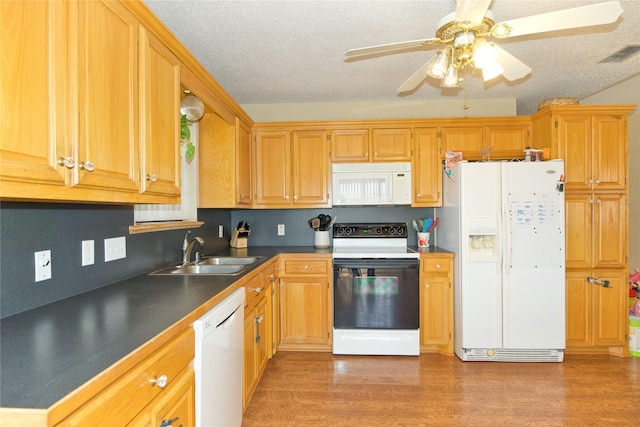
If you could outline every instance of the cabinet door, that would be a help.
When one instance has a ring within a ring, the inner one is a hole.
[[[281,343],[286,344],[329,344],[329,330],[327,292],[328,284],[326,280],[309,277],[288,277],[281,279],[280,289],[281,325]]]
[[[330,171],[327,133],[323,131],[293,131],[292,154],[293,180],[293,204],[302,207],[314,206],[319,207],[329,207],[329,175]]]
[[[179,114],[180,96],[180,63],[164,44],[152,34],[140,26],[140,76],[139,80],[140,94],[140,142],[141,150],[140,161],[141,187],[143,193],[173,196],[180,197],[180,118]]]
[[[491,153],[489,154],[489,158],[494,159],[511,159],[516,158],[523,159],[525,147],[530,146],[530,126],[526,125],[494,125],[485,127],[483,146],[491,149]]]
[[[138,24],[132,14],[120,3],[103,1],[78,2],[79,22],[77,36],[71,39],[77,43],[78,119],[77,154],[78,164],[72,183],[80,187],[116,189],[122,191],[138,192]]]
[[[418,128],[414,130],[415,134],[415,146],[413,160],[413,173],[414,197],[412,206],[417,207],[424,207],[441,206],[442,202],[441,195],[442,174],[441,159],[439,153],[439,146],[436,128]]]
[[[593,141],[592,145],[593,157],[592,173],[593,185],[593,190],[617,190],[624,191],[626,184],[627,156],[627,119],[626,115],[622,116],[616,115],[598,115],[591,118]]]
[[[373,129],[372,134],[372,161],[388,162],[389,161],[411,161],[411,156],[412,152],[411,145],[411,129],[404,128],[398,129]]]
[[[356,129],[354,130],[335,130],[331,131],[331,158],[332,162],[369,162],[369,133],[368,129]]]
[[[565,191],[580,190],[590,190],[593,173],[591,165],[592,163],[592,154],[590,117],[587,115],[563,115],[557,117],[556,125],[558,134],[558,154],[560,158],[565,160]]]
[[[236,175],[237,194],[236,203],[238,207],[250,207],[252,203],[252,193],[251,189],[252,175],[251,158],[252,160],[251,149],[251,130],[249,126],[238,118],[236,118],[236,136],[237,144],[236,167],[237,174]]]
[[[256,365],[256,356],[257,352],[256,341],[256,312],[255,307],[245,311],[244,338],[244,365],[243,388],[243,408],[246,408],[249,402],[251,396],[256,386],[258,377]]]
[[[257,378],[260,378],[266,367],[269,358],[268,349],[270,348],[269,335],[267,332],[267,303],[266,298],[262,298],[256,306],[256,311],[255,326],[257,335],[256,340],[256,366]]]
[[[255,150],[256,172],[255,182],[256,188],[256,193],[255,201],[256,205],[277,206],[290,206],[292,202],[290,198],[291,190],[291,180],[290,139],[289,132],[285,131],[263,131],[256,134]]]
[[[483,144],[483,127],[443,127],[440,131],[442,139],[442,144],[445,149],[444,151],[462,151],[463,160],[476,159],[480,159],[482,158],[479,151]],[[442,153],[442,157],[444,157],[444,153]]]
[[[624,194],[594,194],[590,204],[593,210],[593,230],[592,234],[593,242],[593,258],[592,260],[593,268],[626,268],[626,249],[627,243],[626,239],[627,229],[625,198]]]
[[[231,208],[236,206],[236,185],[235,181],[236,155],[236,137],[235,122],[230,122],[220,115],[214,112],[205,114],[199,123],[198,159],[199,163],[199,192],[198,207],[203,208]]]
[[[609,282],[608,287],[604,287],[596,284],[588,284],[592,287],[593,303],[593,344],[604,346],[625,346],[626,332],[628,328],[627,319],[628,282],[627,281],[626,271],[602,271],[595,271],[593,275],[596,279],[605,280]]]
[[[565,193],[565,231],[566,235],[565,239],[566,255],[565,260],[567,269],[588,269],[592,268],[593,240],[593,203],[591,194],[577,194]]]
[[[592,314],[592,286],[586,280],[590,272],[577,271],[579,272],[572,272],[566,271],[566,324],[565,328],[566,332],[566,345],[569,347],[577,346],[578,347],[590,346],[592,343],[591,334],[593,317]]]
[[[67,8],[64,2],[2,1],[0,5],[0,49],[2,53],[0,63],[0,162],[0,178],[5,182],[1,187],[0,197],[24,197],[24,189],[18,188],[15,182],[28,182],[36,185],[28,188],[38,189],[37,184],[49,184],[60,186],[65,185],[66,168],[57,164],[58,158],[75,156],[68,141],[68,125],[70,109],[67,89]],[[46,189],[39,188],[41,193],[45,193]]]
[[[421,335],[421,344],[424,345],[434,344],[439,345],[445,345],[449,344],[451,338],[450,334],[451,328],[449,324],[450,310],[451,302],[449,297],[450,293],[450,283],[447,277],[425,277],[421,282],[421,323],[420,327]]]

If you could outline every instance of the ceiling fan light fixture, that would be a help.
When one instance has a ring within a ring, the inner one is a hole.
[[[473,62],[475,67],[478,68],[483,69],[487,67],[491,67],[496,61],[497,57],[497,53],[491,43],[487,42],[487,40],[483,38],[477,38],[474,44],[473,55]]]
[[[504,69],[503,68],[499,63],[495,62],[491,65],[487,66],[486,67],[482,69],[483,79],[485,82],[490,80],[504,73]]]
[[[441,79],[445,76],[449,62],[448,55],[446,49],[442,49],[430,60],[427,66],[427,75],[432,78]]]
[[[441,87],[448,88],[454,88],[458,87],[458,71],[453,65],[449,65],[445,75],[441,82]]]

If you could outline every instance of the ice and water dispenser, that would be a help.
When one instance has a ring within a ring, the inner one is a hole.
[[[498,252],[500,249],[497,220],[496,218],[469,218],[467,230],[468,261],[494,261],[498,259]]]

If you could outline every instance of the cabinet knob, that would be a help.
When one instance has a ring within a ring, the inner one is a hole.
[[[157,176],[154,174],[150,174],[146,176],[146,180],[152,182],[156,182],[157,180]]]
[[[75,167],[75,160],[73,157],[69,156],[70,157],[62,157],[58,158],[57,163],[58,165],[63,166],[69,169],[71,169]]]
[[[594,182],[596,185],[601,183],[602,182],[598,179],[597,178]]]
[[[257,287],[253,288],[250,288],[248,289],[257,293],[259,293],[263,290],[262,289],[261,287]]]
[[[162,375],[159,377],[155,377],[155,376],[151,379],[149,381],[150,385],[153,386],[157,385],[160,389],[165,388],[168,382],[168,379],[166,375]]]
[[[78,169],[84,170],[88,172],[91,172],[95,170],[95,166],[93,161],[88,160],[84,162],[80,162],[78,166],[80,168]]]
[[[441,265],[440,264],[436,264],[435,267],[436,269],[440,269],[441,267]]]
[[[429,289],[430,287],[428,283],[425,283],[425,288]]]

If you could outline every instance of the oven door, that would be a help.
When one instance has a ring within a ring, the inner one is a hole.
[[[334,259],[334,329],[419,330],[419,259]]]

